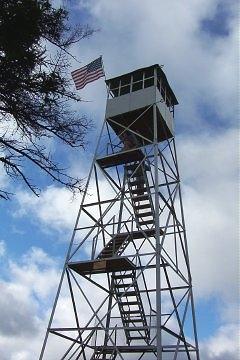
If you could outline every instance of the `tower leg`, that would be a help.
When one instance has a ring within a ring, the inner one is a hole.
[[[161,251],[160,238],[159,209],[158,182],[159,184],[158,173],[158,152],[157,129],[157,122],[156,103],[153,106],[153,111],[154,133],[154,165],[155,197],[155,226],[156,248],[156,300],[157,322],[157,360],[162,360],[162,345],[161,324],[161,266],[160,268],[161,260]]]

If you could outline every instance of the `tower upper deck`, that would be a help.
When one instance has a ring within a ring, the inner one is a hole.
[[[176,97],[169,84],[165,74],[159,65],[157,64],[151,66],[138,69],[128,73],[106,80],[110,95],[107,102],[106,117],[109,123],[118,135],[122,130],[122,126],[129,127],[140,135],[144,133],[149,140],[153,142],[153,109],[152,105],[156,103],[158,122],[158,140],[161,141],[174,135],[173,125],[174,111],[174,106],[178,104]]]

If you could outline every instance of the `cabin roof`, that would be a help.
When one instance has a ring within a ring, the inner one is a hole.
[[[157,68],[157,72],[158,76],[162,79],[163,83],[167,90],[167,92],[171,97],[174,104],[175,105],[179,104],[178,103],[178,101],[173,91],[170,86],[166,76],[164,72],[160,66],[158,65],[160,64],[155,64],[150,66],[141,68],[135,70],[118,76],[110,79],[108,79],[105,81],[108,87],[110,83],[110,82],[114,80],[122,79],[126,78],[130,75],[139,73],[144,71],[149,70],[156,68]]]

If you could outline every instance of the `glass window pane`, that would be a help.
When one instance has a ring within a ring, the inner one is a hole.
[[[120,80],[118,79],[113,79],[112,81],[111,79],[110,88],[110,89],[114,89],[120,86],[119,85]]]
[[[139,90],[143,88],[143,81],[139,81],[141,82],[137,82],[132,85],[132,90],[133,92]]]
[[[154,75],[154,68],[150,68],[150,69],[145,70],[145,78],[153,77]]]
[[[130,84],[131,80],[131,76],[129,75],[126,76],[125,74],[125,76],[121,78],[121,85],[126,85]]]
[[[133,75],[133,82],[138,81],[143,79],[143,72],[141,71],[136,71],[138,72],[134,72]]]
[[[115,98],[116,96],[117,98],[118,94],[119,88],[111,90],[111,92]]]
[[[146,88],[154,85],[154,78],[149,78],[151,79],[146,79],[144,82],[144,88]]]
[[[120,91],[120,95],[124,95],[125,94],[130,93],[130,85],[126,85],[128,86],[121,87]]]

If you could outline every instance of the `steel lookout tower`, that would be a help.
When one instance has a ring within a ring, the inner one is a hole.
[[[136,359],[178,360],[191,359],[200,360],[199,356],[190,268],[174,134],[174,109],[178,102],[161,67],[156,64],[107,80],[108,95],[105,117],[74,230],[42,350],[40,359],[127,360]]]

